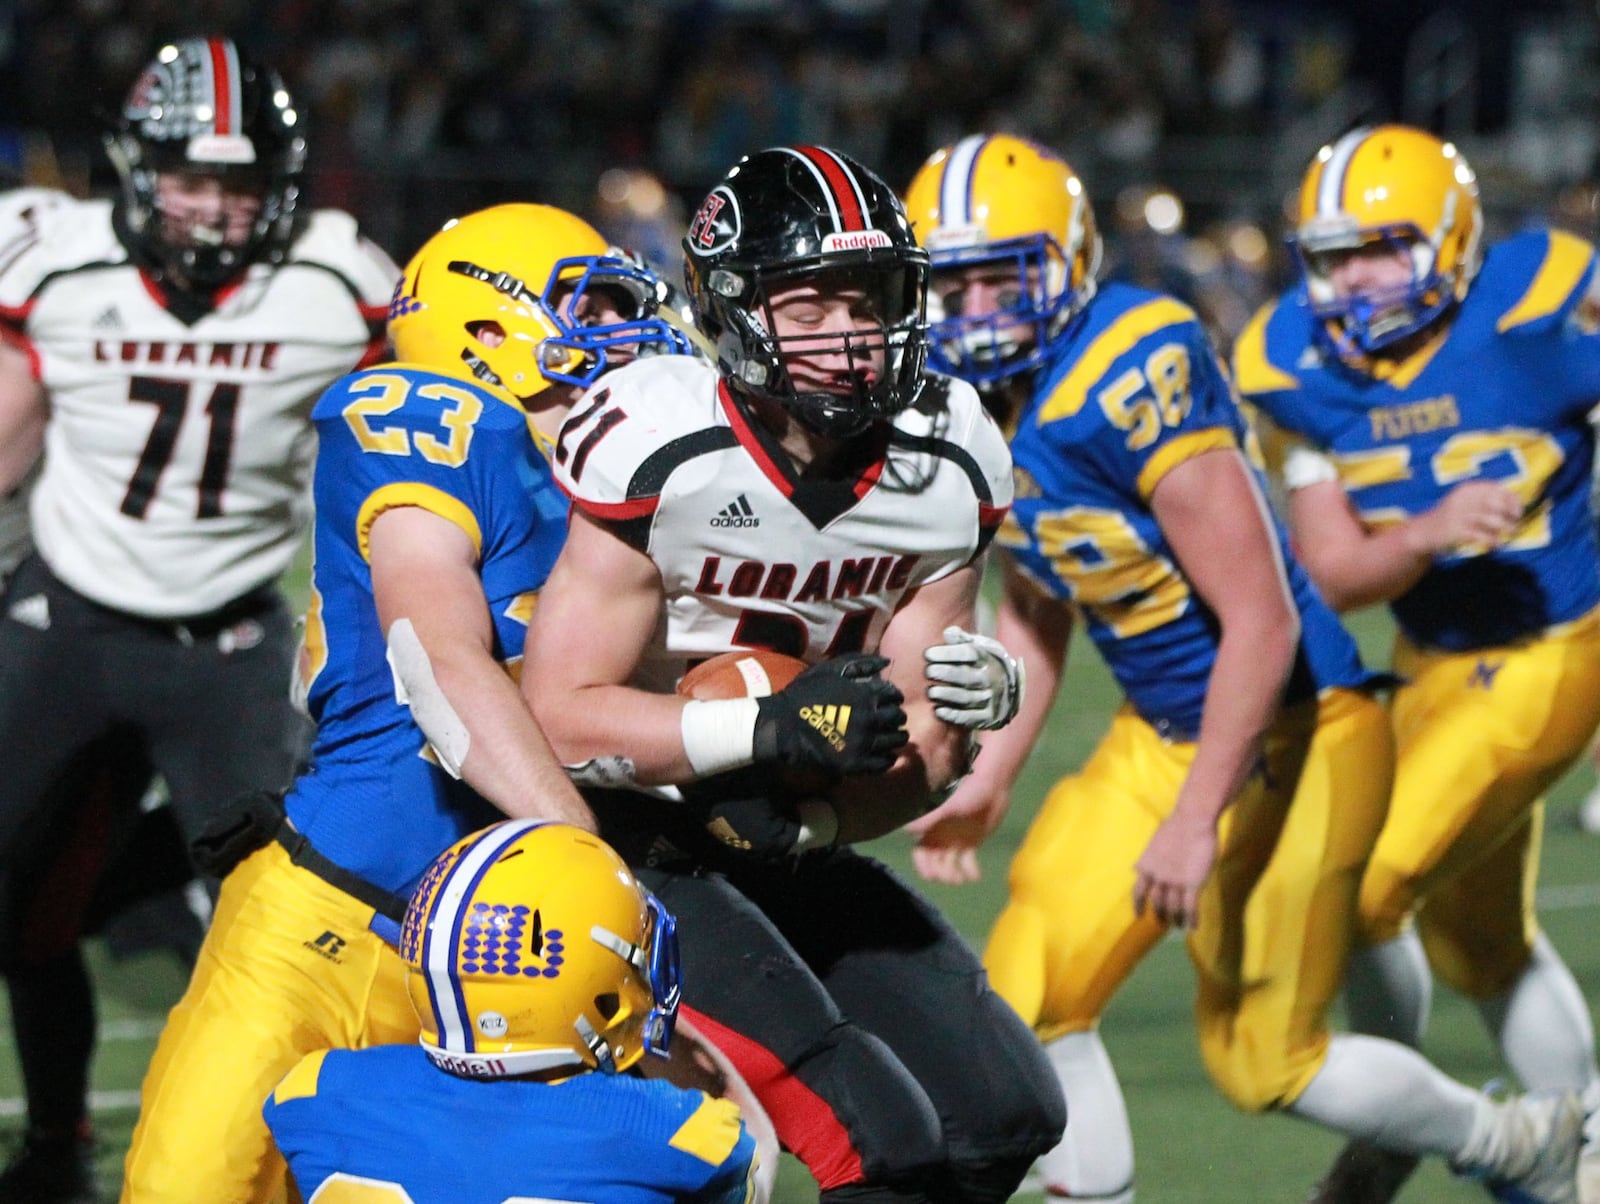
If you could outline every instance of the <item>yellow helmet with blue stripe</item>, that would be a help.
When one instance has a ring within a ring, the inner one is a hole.
[[[1313,309],[1339,353],[1375,352],[1427,327],[1465,295],[1482,262],[1482,214],[1475,174],[1455,145],[1413,127],[1393,124],[1355,129],[1319,151],[1307,171],[1300,192],[1296,230],[1292,240]],[[1340,296],[1329,274],[1339,257],[1384,242],[1410,258],[1412,279],[1403,287]]]
[[[1013,135],[972,135],[934,153],[919,170],[907,191],[906,207],[920,242],[929,252],[933,270],[930,303],[930,358],[937,368],[977,384],[989,384],[1035,367],[1047,343],[1094,295],[1101,244],[1086,187],[1068,162],[1046,149]],[[1016,300],[984,315],[950,311],[959,305],[959,293],[949,286],[956,274],[977,266],[1014,267],[1021,287]]]
[[[658,312],[667,286],[640,263],[609,247],[603,237],[583,219],[555,207],[533,204],[506,204],[480,210],[448,223],[415,253],[397,283],[388,314],[388,334],[398,359],[478,381],[512,401],[528,398],[555,384],[585,387],[615,362],[618,349],[648,347],[670,353],[690,353],[689,339]],[[595,321],[585,297],[603,288],[607,302],[623,316],[615,322]]]
[[[665,1057],[676,1015],[680,991],[675,921],[611,848],[597,836],[568,824],[509,819],[460,840],[431,864],[414,893],[402,926],[399,951],[409,968],[409,994],[421,1024],[421,1044],[435,1065],[465,1077],[505,1077],[538,1073],[557,1079],[595,1069],[611,1073],[628,1069],[647,1051]]]

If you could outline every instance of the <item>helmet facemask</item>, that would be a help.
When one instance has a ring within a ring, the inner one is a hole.
[[[668,1057],[681,996],[681,968],[675,918],[654,895],[646,892],[645,897],[650,917],[649,930],[642,945],[634,945],[599,925],[591,927],[591,939],[619,956],[632,967],[640,980],[650,985],[649,1007],[639,1028],[644,1052],[663,1058]],[[603,1070],[615,1072],[616,1067],[607,1047],[604,1053],[591,1038],[589,1047]],[[580,1018],[576,1025],[581,1033],[587,1025]]]
[[[706,294],[711,298],[712,320],[719,329],[718,356],[731,370],[730,383],[736,392],[781,404],[807,429],[831,439],[851,438],[913,405],[920,390],[926,360],[925,313],[927,267],[920,262],[864,258],[849,263],[807,264],[778,270],[715,268],[708,273]],[[861,298],[851,306],[878,319],[872,326],[861,330],[779,334],[771,299],[793,285],[813,283],[821,293],[854,292]],[[814,364],[819,359],[833,364],[832,371]],[[822,378],[836,376],[830,388]]]
[[[931,250],[934,283],[930,291],[929,358],[936,369],[983,388],[1036,368],[1044,357],[1048,344],[1087,303],[1095,292],[1098,245],[1081,285],[1072,287],[1066,258],[1055,238],[1043,233],[1008,240]],[[998,283],[999,303],[992,313],[971,315],[959,312],[960,296],[952,286],[978,268],[1014,284],[1010,289]]]
[[[564,258],[555,264],[540,300],[558,332],[546,340],[540,354],[544,373],[550,379],[587,388],[603,372],[641,355],[692,354],[693,348],[684,332],[662,315],[670,290],[660,278],[622,254]]]
[[[545,205],[512,203],[479,210],[447,223],[412,256],[396,285],[388,316],[388,335],[399,360],[479,381],[513,404],[524,405],[553,388],[576,391],[647,346],[662,354],[688,354],[693,344],[665,309],[666,284],[639,262],[608,246],[601,235],[575,214]]]
[[[1304,280],[1313,313],[1320,320],[1319,329],[1340,356],[1369,355],[1392,346],[1427,328],[1457,301],[1461,291],[1456,275],[1446,276],[1437,270],[1438,255],[1433,242],[1413,224],[1399,224],[1367,229],[1319,229],[1315,222],[1307,224],[1289,241]],[[1384,288],[1366,288],[1340,296],[1332,280],[1335,267],[1343,258],[1375,248],[1384,248],[1410,263],[1409,279]]]

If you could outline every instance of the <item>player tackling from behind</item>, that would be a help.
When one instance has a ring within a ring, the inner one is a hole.
[[[451,222],[413,255],[392,298],[387,326],[396,359],[338,380],[312,410],[318,436],[312,588],[299,678],[318,728],[310,764],[279,806],[275,797],[219,837],[219,857],[233,859],[194,977],[169,1019],[147,1073],[124,1182],[126,1204],[210,1204],[266,1201],[282,1189],[283,1167],[260,1114],[261,1102],[300,1057],[314,1049],[412,1041],[418,1035],[395,942],[407,899],[434,858],[458,838],[504,816],[561,819],[584,828],[594,821],[542,739],[513,680],[527,619],[565,531],[567,508],[530,428],[568,404],[606,368],[647,342],[686,350],[679,333],[654,317],[656,278],[613,255],[593,227],[559,208],[500,205]]]

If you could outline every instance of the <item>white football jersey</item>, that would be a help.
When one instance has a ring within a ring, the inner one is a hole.
[[[42,473],[30,504],[34,541],[51,571],[81,594],[116,610],[154,618],[179,618],[207,613],[277,577],[292,559],[310,514],[309,479],[315,450],[308,413],[327,384],[382,350],[384,317],[398,270],[384,253],[359,235],[353,217],[331,210],[314,212],[282,265],[256,265],[219,295],[217,307],[187,323],[173,313],[157,285],[134,264],[113,230],[110,201],[89,201],[56,208],[43,216],[32,245],[0,265],[0,318],[22,333],[51,403]]]
[[[607,375],[572,411],[555,449],[556,476],[578,507],[653,558],[664,584],[666,611],[631,685],[669,692],[689,661],[739,647],[765,647],[811,661],[876,647],[890,617],[907,592],[969,564],[984,550],[1012,500],[1011,462],[1005,439],[968,384],[931,376],[917,405],[863,440],[867,452],[848,480],[823,482],[797,478],[769,434],[755,427],[727,394],[714,367],[700,358],[661,357],[638,361]]]
[[[73,201],[68,194],[47,188],[23,187],[0,192],[0,269],[30,246],[36,234],[36,225],[48,210]],[[28,517],[29,496],[38,471],[36,467],[16,490],[0,499],[0,583],[5,580],[32,548]]]

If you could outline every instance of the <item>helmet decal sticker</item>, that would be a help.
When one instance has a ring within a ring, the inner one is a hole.
[[[726,185],[719,185],[708,194],[690,223],[686,239],[696,253],[715,254],[736,242],[742,233],[742,223],[738,198]]]

